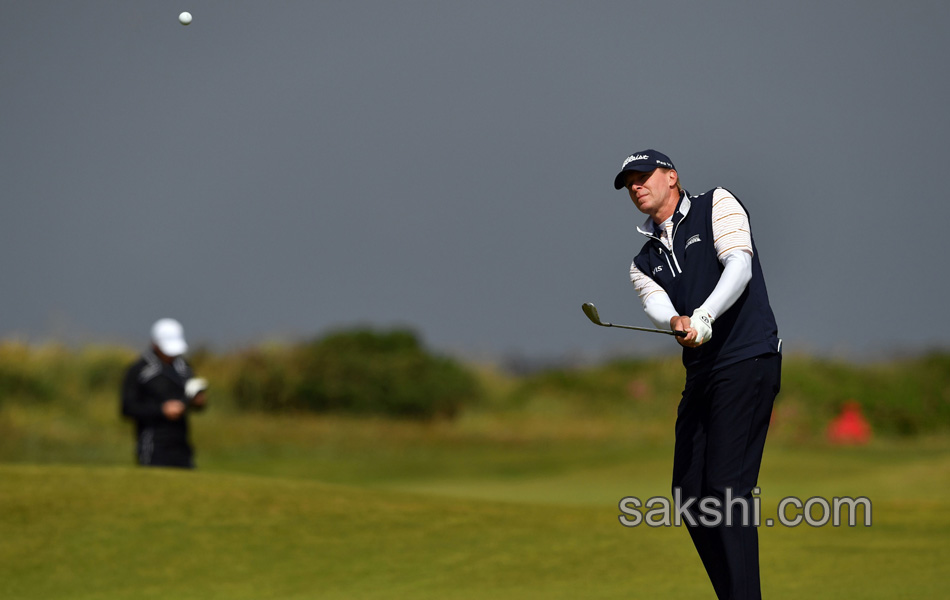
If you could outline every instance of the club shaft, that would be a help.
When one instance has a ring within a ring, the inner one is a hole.
[[[678,330],[674,331],[659,329],[630,326],[621,325],[617,325],[607,322],[602,322],[600,318],[597,310],[593,303],[588,302],[582,305],[583,311],[590,321],[597,325],[605,327],[614,327],[638,331],[658,333],[680,337],[685,337],[688,333]]]
[[[659,333],[676,336],[677,337],[685,337],[686,333],[681,331],[675,331],[659,329],[630,326],[621,325],[609,323],[602,323],[602,326],[619,328],[631,330],[648,332]]]

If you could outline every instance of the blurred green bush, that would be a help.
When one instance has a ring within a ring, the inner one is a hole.
[[[803,430],[821,430],[840,411],[844,403],[850,400],[857,402],[876,432],[904,436],[950,430],[950,353],[929,353],[917,357],[860,365],[808,356],[786,357],[783,367],[783,383],[776,410],[784,409],[780,402],[795,408],[794,412]]]
[[[5,401],[32,403],[74,403],[80,401],[96,390],[108,388],[117,390],[125,367],[135,354],[123,349],[92,346],[76,351],[60,345],[33,347],[17,342],[1,342],[0,347],[0,405]]]
[[[424,348],[416,334],[406,329],[380,331],[364,328],[334,332],[311,342],[290,347],[267,350],[253,349],[235,357],[237,373],[232,385],[233,398],[238,407],[273,412],[296,410],[366,414],[416,418],[453,417],[464,407],[477,401],[482,394],[475,374],[454,360],[432,354]]]
[[[783,357],[782,388],[775,405],[772,424],[788,438],[801,440],[821,438],[829,423],[849,400],[856,401],[877,434],[903,436],[950,431],[950,353],[929,353],[921,356],[885,362],[856,364],[803,355]],[[641,419],[659,419],[672,424],[684,382],[685,373],[676,357],[661,360],[616,360],[580,369],[547,369],[521,378],[508,395],[513,406],[543,405],[549,410],[567,410],[575,414],[610,414]]]
[[[518,376],[480,369],[428,351],[415,333],[408,329],[382,330],[359,328],[335,331],[307,342],[257,347],[226,354],[197,348],[189,356],[198,373],[211,381],[211,398],[216,410],[233,411],[341,413],[423,419],[450,418],[473,406],[484,412],[604,416],[654,422],[664,427],[672,426],[685,374],[676,356],[646,360],[620,359],[586,366],[547,368]],[[884,362],[857,364],[804,355],[784,357],[782,389],[773,416],[774,433],[793,439],[819,438],[844,403],[852,399],[860,405],[877,434],[908,435],[950,432],[950,353],[935,353]],[[137,353],[127,348],[94,346],[72,349],[57,345],[31,346],[15,342],[0,342],[0,403],[54,407],[73,413],[82,410],[95,398],[104,418],[118,414],[119,385],[126,369]]]

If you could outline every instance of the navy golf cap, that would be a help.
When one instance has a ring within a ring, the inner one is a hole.
[[[648,149],[630,155],[624,160],[622,165],[621,170],[615,178],[614,186],[618,190],[624,188],[624,174],[630,171],[647,172],[652,171],[658,168],[675,169],[673,164],[669,157],[662,153],[652,149]]]

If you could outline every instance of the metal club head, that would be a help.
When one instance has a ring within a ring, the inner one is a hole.
[[[594,304],[589,302],[582,305],[582,309],[584,313],[594,324],[602,326],[608,326],[607,324],[603,323],[600,319],[598,312]]]
[[[688,334],[684,331],[674,331],[614,324],[607,322],[602,322],[600,318],[597,310],[593,303],[585,303],[581,306],[584,313],[590,321],[599,326],[608,327],[612,327],[631,330],[658,333],[680,337],[684,337]]]

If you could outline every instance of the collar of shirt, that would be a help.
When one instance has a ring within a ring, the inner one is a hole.
[[[145,370],[149,372],[149,378],[164,371],[169,375],[173,373],[179,377],[186,379],[191,377],[190,368],[185,359],[181,356],[175,357],[170,364],[164,363],[157,355],[154,350],[150,348],[141,355],[145,359],[147,366]]]
[[[648,217],[643,224],[637,228],[638,232],[648,237],[659,238],[658,230],[666,229],[666,223],[673,218],[672,214],[670,218],[662,224],[655,224],[652,217]],[[681,198],[676,212],[679,212],[683,218],[688,214],[691,204],[688,194],[684,191]]]

